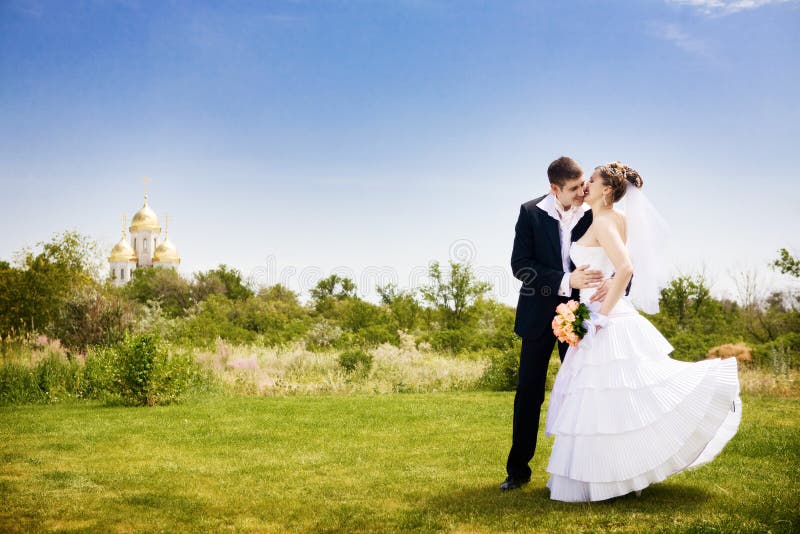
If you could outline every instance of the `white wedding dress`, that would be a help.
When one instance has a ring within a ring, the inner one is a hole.
[[[638,491],[673,474],[712,460],[737,431],[742,416],[736,358],[685,362],[671,359],[672,346],[648,320],[637,312],[630,302],[622,297],[608,316],[608,325],[592,337],[590,346],[570,347],[554,382],[544,431],[555,439],[547,470],[551,475],[547,484],[552,499],[570,502],[599,501]],[[609,277],[615,268],[601,247],[589,247],[573,243],[569,254],[576,265],[587,264]],[[595,289],[581,290],[580,300],[586,303]]]

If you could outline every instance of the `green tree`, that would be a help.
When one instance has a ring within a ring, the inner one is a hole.
[[[24,273],[22,270],[11,266],[8,262],[0,261],[0,336],[9,336],[14,332],[25,328],[25,324],[28,314],[21,292]]]
[[[480,297],[474,303],[474,313],[476,320],[474,328],[481,346],[472,347],[477,350],[485,347],[489,347],[506,350],[515,346],[519,339],[514,332],[515,308],[502,303],[490,298]]]
[[[220,264],[217,268],[204,272],[195,273],[192,291],[194,298],[197,302],[204,300],[211,294],[220,294],[234,300],[243,300],[252,297],[254,293],[243,280],[240,270],[229,268],[224,264]]]
[[[191,308],[187,317],[179,319],[172,333],[173,339],[185,344],[197,347],[211,347],[217,338],[233,343],[253,343],[257,337],[257,332],[242,325],[245,321],[243,317],[242,301],[234,301],[221,294],[211,294],[203,301],[198,303]]]
[[[675,278],[663,289],[661,294],[660,305],[666,315],[670,315],[676,319],[679,326],[686,326],[687,322],[703,314],[711,300],[710,290],[703,275],[692,276],[684,275]]]
[[[385,286],[380,286],[376,288],[381,300],[382,305],[388,308],[391,315],[397,323],[397,327],[407,332],[413,331],[418,325],[422,309],[413,292],[400,290],[393,284],[389,284]]]
[[[113,345],[122,340],[125,334],[131,330],[136,314],[136,305],[116,292],[107,290],[98,286],[88,286],[72,291],[61,305],[53,325],[52,333],[66,346],[84,353],[90,345]]]
[[[708,350],[714,346],[740,340],[743,333],[742,321],[739,308],[735,303],[720,301],[712,297],[706,278],[701,274],[696,275],[682,275],[671,280],[661,293],[659,313],[649,317],[655,326],[663,333],[674,347],[673,357],[686,360],[694,360],[704,358]]]
[[[296,293],[281,285],[277,284],[260,290],[256,297],[242,301],[240,305],[242,309],[241,318],[243,327],[261,334],[263,343],[267,345],[277,345],[291,341],[300,337],[308,330],[309,318],[308,310],[300,304]]]
[[[334,301],[340,301],[346,299],[357,298],[356,293],[356,285],[352,280],[346,277],[341,277],[336,274],[333,274],[328,277],[320,280],[314,288],[310,292],[315,309],[320,313],[324,313],[330,310]]]
[[[346,298],[332,302],[332,308],[329,314],[340,327],[347,333],[353,334],[344,339],[350,339],[354,345],[363,346],[374,346],[387,342],[395,344],[399,343],[399,337],[396,324],[393,320],[388,310],[374,304],[355,298]]]
[[[100,278],[97,256],[100,247],[89,238],[73,231],[57,234],[48,242],[41,242],[36,245],[42,250],[38,253],[26,248],[15,255],[17,266],[13,266],[7,262],[0,262],[0,328],[4,337],[14,332],[45,331],[52,334],[53,325],[62,307],[71,294],[86,287],[97,286]]]
[[[280,284],[277,284],[259,289],[257,296],[258,298],[268,302],[282,303],[283,305],[294,308],[302,308],[301,304],[299,303],[298,294],[290,289]]]
[[[772,268],[784,274],[788,274],[796,278],[800,278],[800,260],[792,256],[787,249],[783,248],[779,252],[779,257],[770,264]]]
[[[315,330],[338,332],[342,335],[336,335],[334,344],[340,348],[374,346],[384,342],[399,343],[398,327],[388,310],[358,298],[355,283],[349,278],[334,274],[319,281],[316,287],[311,290],[312,301],[316,312],[326,320],[318,321]],[[310,345],[317,344],[311,340]]]
[[[36,243],[42,250],[40,256],[61,269],[73,276],[74,280],[79,283],[86,283],[91,281],[102,282],[106,263],[100,245],[90,237],[74,231],[64,231],[53,236],[50,241]],[[16,254],[20,264],[28,265],[33,255],[31,251],[26,248]]]
[[[450,261],[450,271],[448,277],[443,273],[438,262],[431,262],[428,274],[431,281],[429,285],[423,286],[420,290],[424,300],[443,313],[447,328],[456,328],[465,324],[470,305],[478,298],[486,294],[492,288],[489,283],[477,280],[469,264]]]
[[[183,315],[192,303],[190,283],[173,269],[158,267],[142,267],[134,270],[131,281],[122,288],[122,294],[133,300],[145,304],[151,301],[157,301],[167,316],[176,317]]]

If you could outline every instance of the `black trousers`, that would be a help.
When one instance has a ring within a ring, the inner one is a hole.
[[[531,475],[531,470],[528,464],[535,454],[541,409],[545,396],[545,386],[549,362],[556,339],[549,327],[544,334],[537,338],[523,338],[520,359],[519,379],[514,402],[513,432],[512,443],[507,462],[507,475],[527,481]],[[559,358],[563,361],[568,347],[568,343],[558,343]]]

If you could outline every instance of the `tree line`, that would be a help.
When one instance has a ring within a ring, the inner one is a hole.
[[[301,304],[298,294],[283,286],[251,287],[238,270],[224,265],[184,278],[172,269],[142,268],[135,270],[131,281],[118,289],[102,278],[97,243],[76,232],[65,232],[17,254],[15,262],[0,261],[0,330],[3,352],[39,334],[58,340],[70,352],[81,353],[93,346],[113,346],[132,333],[156,335],[169,342],[188,347],[212,347],[218,338],[234,344],[279,345],[302,341],[309,350],[369,349],[385,342],[399,346],[402,335],[411,335],[419,346],[455,354],[484,353],[516,353],[519,341],[513,332],[514,309],[489,297],[490,285],[477,279],[469,264],[450,262],[446,267],[434,262],[429,266],[428,283],[420,288],[401,289],[393,285],[378,287],[379,304],[360,299],[354,281],[334,274],[319,281],[311,290],[309,303]],[[677,276],[662,291],[660,312],[650,318],[675,347],[674,357],[689,360],[700,359],[715,345],[743,342],[752,348],[755,358],[767,361],[776,349],[790,355],[800,353],[800,308],[797,295],[790,292],[775,292],[762,299],[752,291],[739,302],[712,297],[707,280],[699,274]],[[800,262],[783,248],[770,267],[789,276],[800,277]]]

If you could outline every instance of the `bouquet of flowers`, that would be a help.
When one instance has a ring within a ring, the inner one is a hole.
[[[556,309],[556,315],[552,322],[553,332],[560,342],[566,342],[572,346],[577,346],[586,333],[588,324],[585,324],[590,317],[590,309],[584,304],[571,299],[569,302],[559,304]]]

